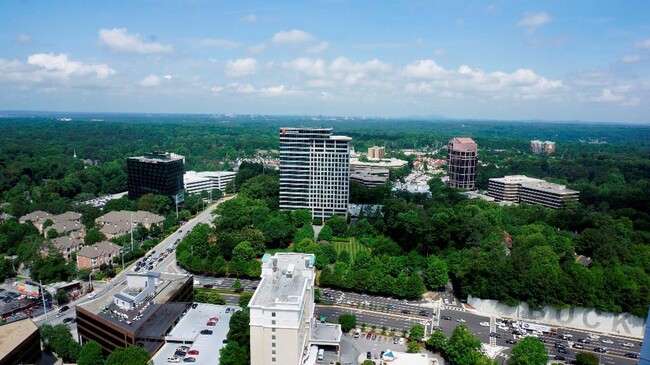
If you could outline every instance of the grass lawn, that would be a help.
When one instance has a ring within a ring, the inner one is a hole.
[[[350,255],[352,260],[354,260],[358,252],[363,250],[368,251],[368,248],[356,241],[354,237],[350,237],[348,242],[335,241],[331,243],[339,255],[341,251],[346,250]]]

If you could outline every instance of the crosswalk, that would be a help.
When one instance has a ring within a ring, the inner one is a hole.
[[[444,310],[451,310],[463,312],[468,312],[467,310],[461,307],[453,306],[447,306],[443,305],[442,308]]]

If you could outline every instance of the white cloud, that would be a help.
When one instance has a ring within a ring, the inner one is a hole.
[[[211,92],[215,94],[219,94],[220,92],[224,90],[224,88],[220,86],[215,86],[211,88]]]
[[[160,85],[162,79],[158,76],[153,74],[145,77],[140,83],[141,86],[148,87],[156,86]]]
[[[240,46],[240,43],[232,40],[224,39],[204,38],[197,41],[192,42],[195,47],[214,48],[236,48]]]
[[[225,71],[227,76],[234,77],[239,77],[251,75],[255,74],[257,71],[258,63],[256,59],[252,58],[241,58],[243,59],[229,60],[226,65]]]
[[[448,52],[444,49],[438,48],[434,50],[433,54],[437,57],[443,57],[448,55]]]
[[[240,94],[257,95],[269,97],[292,95],[296,95],[302,93],[297,88],[287,88],[282,84],[273,86],[257,88],[250,84],[246,83],[230,83],[225,88],[216,86],[212,88],[212,93],[219,93],[223,91],[226,91],[231,93]]]
[[[320,53],[326,50],[329,46],[329,42],[325,41],[319,43],[318,44],[308,48],[307,51],[307,52],[314,53]]]
[[[19,43],[32,43],[34,40],[32,36],[22,33],[20,34],[19,34],[15,37],[15,41]]]
[[[636,44],[637,48],[646,49],[646,50],[650,50],[650,38],[641,41]]]
[[[272,39],[272,42],[280,44],[282,43],[287,44],[292,44],[308,42],[312,41],[316,39],[313,35],[298,29],[294,29],[290,31],[281,31],[275,34]]]
[[[258,17],[254,14],[250,14],[240,18],[240,22],[241,21],[245,23],[254,23],[258,21]]]
[[[332,61],[330,66],[331,70],[335,72],[365,73],[370,72],[387,72],[391,70],[392,66],[377,59],[370,60],[363,63],[356,63],[351,61],[345,57],[339,57]]]
[[[325,62],[321,59],[312,59],[303,57],[284,63],[283,66],[286,69],[292,70],[304,73],[311,76],[321,77],[325,75]]]
[[[165,75],[162,77],[166,80],[172,80],[173,77],[170,75]]]
[[[117,72],[105,64],[85,64],[81,62],[70,60],[67,54],[57,54],[59,55],[41,53],[32,55],[28,57],[27,64],[38,67],[44,72],[40,75],[62,79],[67,79],[74,76],[93,76],[99,79],[106,79]]]
[[[635,63],[640,61],[641,59],[642,58],[638,55],[628,55],[621,58],[621,62],[626,63]]]
[[[537,28],[543,25],[548,23],[552,20],[550,16],[545,12],[540,12],[534,13],[525,14],[521,20],[516,24],[521,27],[526,27],[529,31],[533,31]]]
[[[249,47],[249,52],[256,54],[264,52],[268,47],[269,46],[265,43],[263,43]]]
[[[447,72],[444,68],[440,66],[433,60],[418,60],[406,66],[405,71],[405,75],[411,77],[415,78],[430,79],[441,78],[445,76]]]
[[[141,38],[140,34],[136,33],[128,33],[127,28],[115,28],[111,29],[101,29],[99,32],[99,43],[111,51],[122,53],[153,54],[161,54],[172,53],[174,50],[172,46],[154,42],[144,42]]]
[[[590,100],[597,102],[607,102],[605,103],[614,102],[619,102],[624,100],[625,98],[624,96],[619,94],[615,94],[611,89],[607,88],[606,88],[601,91],[600,95],[594,97]]]

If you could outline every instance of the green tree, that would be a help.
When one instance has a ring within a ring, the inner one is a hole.
[[[243,348],[248,349],[250,346],[250,316],[248,310],[245,309],[236,311],[231,317],[229,324],[229,330],[227,336],[228,341],[234,341],[240,344]]]
[[[46,237],[49,239],[53,239],[58,237],[59,235],[58,231],[56,229],[52,228],[48,230],[47,229]]]
[[[253,295],[253,293],[251,292],[244,292],[240,295],[239,300],[239,306],[243,308],[246,308],[251,299]]]
[[[444,288],[447,284],[449,280],[448,272],[448,268],[446,262],[436,256],[433,255],[428,258],[426,270],[423,272],[423,276],[425,283],[429,288],[434,289]]]
[[[292,211],[292,219],[294,223],[294,225],[298,228],[303,227],[308,224],[311,225],[312,220],[312,216],[311,211],[303,209],[299,209],[301,210],[296,210]]]
[[[66,291],[61,289],[59,289],[56,293],[56,299],[57,301],[60,305],[65,304],[69,302],[69,297]]]
[[[44,347],[53,351],[66,362],[76,362],[79,355],[79,344],[74,341],[67,325],[66,324],[50,325],[47,324],[40,327],[39,329]]]
[[[465,325],[459,325],[454,330],[447,343],[445,351],[448,360],[454,364],[461,365],[475,365],[483,355],[480,353],[481,341],[472,334]]]
[[[357,321],[356,316],[352,314],[343,314],[338,317],[338,322],[341,326],[341,328],[344,333],[349,331],[356,327]]]
[[[249,351],[238,343],[234,341],[229,341],[225,347],[221,348],[220,353],[220,357],[219,361],[221,365],[248,365],[250,356]]]
[[[590,353],[580,352],[576,354],[576,364],[579,365],[599,365],[599,360],[597,355]]]
[[[346,221],[345,217],[338,215],[334,215],[326,221],[324,225],[331,228],[334,236],[341,237],[345,237],[347,233],[348,227],[347,221]]]
[[[413,341],[409,341],[407,344],[407,353],[419,353],[421,349],[419,342]]]
[[[103,355],[101,346],[97,342],[93,341],[89,341],[80,347],[79,356],[77,362],[78,365],[103,365],[104,363]]]
[[[425,330],[423,326],[419,324],[415,324],[410,328],[409,333],[409,339],[412,341],[419,342],[423,339],[425,334]]]
[[[511,352],[510,363],[514,365],[544,365],[548,363],[549,357],[543,343],[536,338],[528,337],[519,342],[513,347]]]
[[[235,292],[235,293],[239,293],[243,291],[243,287],[240,280],[238,279],[236,279],[233,284],[232,287]]]
[[[126,348],[117,347],[107,358],[106,361],[106,365],[148,365],[150,358],[148,351],[141,347],[135,346],[130,346]]]
[[[426,342],[426,347],[431,351],[439,353],[443,353],[447,345],[447,337],[440,331],[434,331],[431,335]]]
[[[102,232],[97,229],[93,228],[94,229],[89,229],[84,237],[84,244],[86,245],[90,245],[106,240],[106,236]]]
[[[326,225],[321,228],[321,229],[318,235],[318,241],[331,241],[333,237],[333,233],[332,228]]]

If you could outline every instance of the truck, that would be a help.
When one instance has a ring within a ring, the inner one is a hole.
[[[554,334],[557,333],[557,328],[555,327],[533,323],[526,322],[522,322],[521,324],[521,328],[525,330],[532,331],[538,331],[544,333],[550,334]]]

